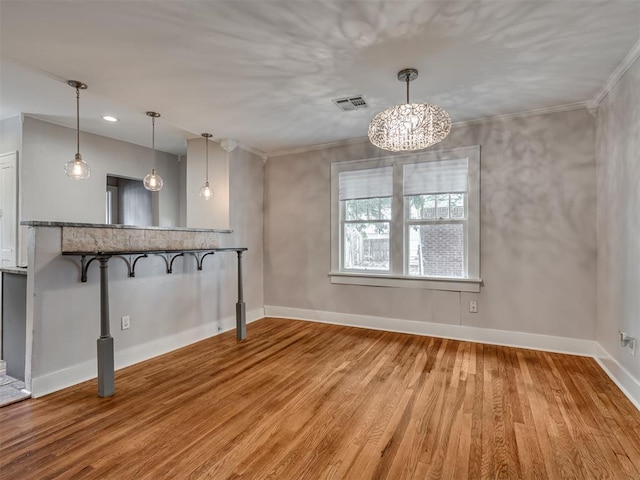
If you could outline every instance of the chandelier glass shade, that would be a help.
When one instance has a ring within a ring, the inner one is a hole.
[[[451,119],[447,112],[439,106],[424,104],[409,103],[409,82],[417,77],[418,73],[416,69],[405,69],[398,73],[398,79],[407,83],[407,103],[391,107],[375,115],[369,125],[368,136],[372,144],[382,149],[395,152],[421,150],[440,142],[448,135],[451,129]]]
[[[152,118],[152,168],[151,172],[144,177],[143,182],[144,187],[148,190],[153,192],[162,190],[163,184],[163,179],[156,173],[155,166],[155,119],[161,116],[159,113],[149,111],[145,114]]]
[[[87,89],[87,85],[82,82],[73,80],[68,80],[68,85],[76,89],[76,114],[77,126],[76,131],[77,151],[73,160],[66,162],[65,167],[65,173],[68,178],[79,180],[84,180],[90,177],[91,170],[89,165],[82,159],[82,155],[80,153],[80,142],[79,137],[80,133],[79,124],[79,107],[80,89]]]

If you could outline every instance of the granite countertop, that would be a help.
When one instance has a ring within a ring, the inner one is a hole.
[[[83,223],[69,222],[47,221],[23,221],[19,223],[24,226],[51,227],[69,227],[92,228],[119,229],[146,230],[175,231],[198,232],[225,233],[231,233],[234,231],[227,229],[213,229],[197,228],[175,227],[144,226],[122,225]]]
[[[23,275],[27,275],[27,267],[20,267],[15,266],[11,267],[4,267],[0,268],[0,272],[5,273],[18,274]]]

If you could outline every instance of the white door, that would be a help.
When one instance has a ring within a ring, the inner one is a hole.
[[[16,266],[17,202],[17,176],[16,172],[17,160],[17,152],[0,155],[0,267]]]

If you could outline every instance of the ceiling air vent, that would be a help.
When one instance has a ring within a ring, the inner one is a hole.
[[[366,108],[369,106],[366,100],[362,95],[357,95],[359,96],[354,96],[341,98],[332,100],[335,105],[339,108],[344,111],[349,111]]]

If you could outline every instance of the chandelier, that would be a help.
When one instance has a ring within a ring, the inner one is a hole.
[[[409,102],[409,83],[418,77],[418,70],[410,68],[398,72],[398,80],[406,82],[407,100],[406,104],[393,106],[377,114],[372,120],[369,126],[368,136],[372,144],[382,149],[395,152],[421,150],[440,142],[448,135],[451,129],[451,119],[447,112],[439,106],[427,104],[415,104]]]

